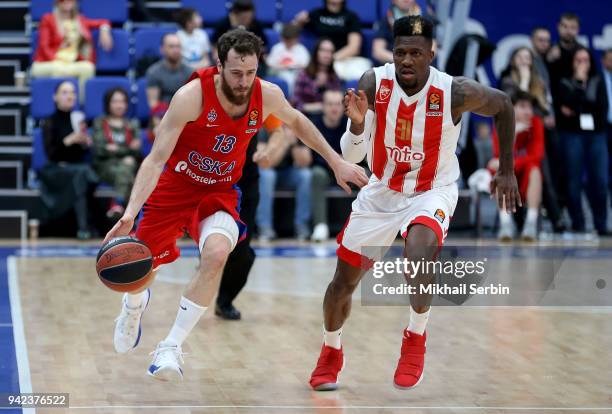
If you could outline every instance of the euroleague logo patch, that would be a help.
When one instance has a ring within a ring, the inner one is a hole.
[[[434,214],[434,217],[441,223],[443,223],[445,219],[445,214],[441,209],[437,209]]]
[[[440,112],[441,104],[441,96],[438,92],[433,92],[429,94],[427,102],[427,109],[426,116],[442,116],[442,112]]]
[[[213,109],[208,113],[207,118],[208,122],[214,122],[217,118],[217,114],[215,110]]]
[[[249,114],[249,119],[248,124],[249,126],[253,126],[257,125],[259,114],[258,110],[254,109]]]

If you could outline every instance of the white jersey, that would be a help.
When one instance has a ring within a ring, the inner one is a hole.
[[[372,132],[367,150],[367,158],[369,166],[375,178],[392,190],[407,194],[424,191],[454,183],[459,177],[460,171],[456,151],[457,142],[460,134],[461,122],[455,125],[451,113],[451,95],[452,77],[430,66],[430,75],[423,89],[413,96],[408,96],[399,85],[396,79],[394,64],[388,63],[374,69],[376,80],[375,109],[376,116],[373,122]]]

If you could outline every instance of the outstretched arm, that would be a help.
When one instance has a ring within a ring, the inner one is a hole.
[[[515,130],[514,110],[508,95],[499,90],[484,86],[471,79],[463,77],[454,77],[452,85],[452,118],[457,124],[463,112],[473,112],[479,115],[494,117],[495,125],[499,139],[499,168],[491,184],[491,194],[496,197],[499,207],[511,212],[516,211],[516,206],[522,205],[514,172],[513,153]]]
[[[346,162],[333,149],[310,120],[303,114],[291,106],[278,86],[267,82],[262,82],[262,89],[265,108],[264,112],[273,114],[289,127],[302,142],[322,156],[334,171],[338,183],[343,189],[349,193],[352,191],[346,182],[351,182],[360,187],[364,186],[368,180],[363,168]]]
[[[195,79],[178,90],[174,96],[166,113],[159,126],[157,135],[150,153],[143,161],[137,173],[128,204],[123,216],[107,234],[103,242],[105,243],[112,238],[127,235],[132,229],[135,218],[155,187],[166,163],[173,151],[180,135],[186,123],[197,119],[201,110],[202,98],[200,83],[199,79]]]

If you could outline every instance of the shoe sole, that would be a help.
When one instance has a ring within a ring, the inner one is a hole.
[[[334,383],[325,383],[321,384],[316,387],[313,387],[313,390],[318,391],[333,391],[338,389],[340,383],[339,379],[340,375],[344,369],[346,364],[346,358],[347,357],[343,356],[343,364],[337,376],[337,381]]]
[[[164,382],[182,382],[183,376],[181,372],[171,368],[159,368],[155,373],[151,373],[151,372],[147,370],[147,374],[151,377],[159,381]]]
[[[127,350],[123,352],[117,351],[116,347],[115,346],[115,351],[120,354],[124,354],[128,353],[133,350],[137,347],[141,338],[142,330],[142,323],[141,323],[143,315],[147,308],[150,301],[152,295],[150,289],[148,289],[149,294],[147,298],[147,301],[143,310],[143,311],[140,316],[139,323],[139,329],[136,341],[134,345],[130,348]]]
[[[417,382],[413,385],[408,387],[399,385],[394,381],[393,384],[396,389],[403,390],[408,390],[416,387],[420,384],[423,379],[424,375],[424,370]]]

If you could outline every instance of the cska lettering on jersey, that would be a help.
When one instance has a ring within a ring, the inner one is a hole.
[[[236,183],[240,179],[249,142],[262,126],[263,105],[260,80],[256,78],[254,82],[249,104],[243,116],[236,118],[230,118],[225,111],[218,100],[214,84],[214,78],[218,73],[216,67],[197,70],[190,79],[200,78],[201,84],[203,101],[201,114],[198,119],[187,124],[182,131],[175,148],[167,164],[170,173],[175,173],[180,177],[192,183],[207,186],[216,184],[231,185]]]
[[[459,164],[455,154],[461,126],[461,122],[455,125],[452,118],[450,101],[451,95],[452,77],[431,67],[429,77],[423,89],[414,95],[408,96],[398,84],[395,75],[395,66],[391,63],[374,68],[376,80],[375,110],[376,114],[367,155],[369,167],[377,179],[392,190],[408,194],[425,191],[455,182],[459,176]]]

